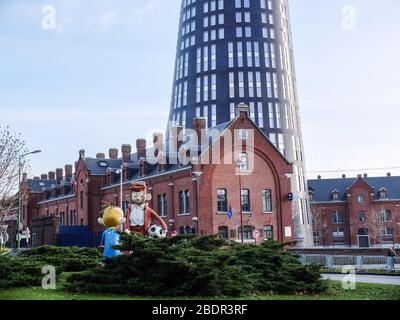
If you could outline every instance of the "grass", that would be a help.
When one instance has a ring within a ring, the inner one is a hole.
[[[298,295],[299,296],[283,295],[263,295],[238,298],[227,298],[230,300],[240,300],[244,299],[249,300],[400,300],[400,286],[373,284],[367,284],[363,283],[357,284],[356,290],[344,290],[341,286],[341,282],[329,281],[330,288],[328,293],[320,296]],[[0,300],[175,300],[182,300],[179,298],[141,297],[129,296],[122,296],[102,294],[73,294],[65,292],[61,289],[55,290],[46,290],[37,287],[35,288],[17,288],[6,290],[0,292]],[[226,298],[208,298],[201,297],[197,298],[183,298],[189,300],[208,299],[213,300],[228,299]]]

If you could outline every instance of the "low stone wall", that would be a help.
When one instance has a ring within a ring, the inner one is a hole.
[[[296,248],[290,247],[292,248],[287,248],[288,251],[296,254],[303,255],[313,255],[313,254],[317,255],[346,256],[387,256],[389,249],[387,248]],[[396,249],[397,256],[400,256],[400,249]]]

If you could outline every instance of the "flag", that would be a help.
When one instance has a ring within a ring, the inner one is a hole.
[[[233,212],[231,207],[229,207],[228,216],[229,219],[231,220],[233,216]]]

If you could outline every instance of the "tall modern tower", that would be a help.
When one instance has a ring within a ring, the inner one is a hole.
[[[294,173],[291,179],[294,196],[293,206],[295,230],[295,237],[301,241],[300,245],[307,246],[313,244],[304,157],[293,56],[293,50],[287,0],[182,0],[175,69],[169,121],[189,128],[192,124],[192,119],[197,116],[206,118],[209,128],[235,118],[235,106],[242,102],[250,106],[250,116],[288,160],[294,163]]]

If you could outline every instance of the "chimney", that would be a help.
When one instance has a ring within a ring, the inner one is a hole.
[[[391,173],[389,171],[387,174],[387,177],[391,177]]]
[[[132,149],[131,145],[127,144],[123,144],[121,148],[123,163],[129,163],[131,160],[131,155]]]
[[[146,158],[146,140],[144,139],[137,139],[136,143],[136,147],[137,151],[138,159],[142,158]]]
[[[41,180],[47,180],[48,178],[47,174],[41,174]]]
[[[249,106],[243,103],[240,103],[240,104],[236,106],[236,112],[239,116],[241,119],[245,119],[249,117],[249,110],[250,110]]]
[[[79,152],[79,157],[81,158],[85,158],[85,150],[83,149],[82,148]]]
[[[27,173],[23,173],[23,181],[27,181]]]
[[[60,184],[63,178],[63,169],[61,168],[57,168],[56,171],[56,176],[57,184]]]
[[[364,176],[364,178],[368,178],[368,174],[365,173]]]
[[[114,160],[118,159],[118,155],[119,151],[117,148],[110,148],[109,151],[109,159],[113,159]]]
[[[342,179],[346,179],[346,175],[344,173],[342,176]]]
[[[70,182],[72,180],[73,172],[73,166],[68,164],[66,165],[65,166],[65,175],[66,181]]]
[[[159,153],[164,151],[163,144],[163,142],[164,136],[162,132],[156,132],[154,133],[153,134],[153,141],[154,157],[157,157]]]
[[[49,181],[50,180],[55,180],[55,176],[56,176],[54,171],[50,171],[48,174]]]
[[[97,153],[96,155],[96,159],[105,159],[105,154],[103,153]]]
[[[318,175],[318,180],[321,180],[322,178],[322,176],[320,175]]]
[[[196,117],[197,118],[193,118],[192,123],[193,130],[194,130],[197,136],[199,146],[200,145],[201,145],[205,138],[206,120],[206,118]]]
[[[357,180],[358,178],[359,180],[362,179],[362,175],[360,174],[358,174],[357,176]]]

